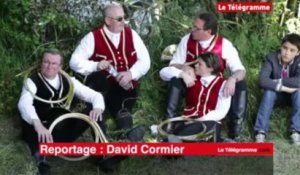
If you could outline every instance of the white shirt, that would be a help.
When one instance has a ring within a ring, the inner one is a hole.
[[[226,66],[231,72],[232,73],[238,70],[245,70],[245,68],[242,64],[237,51],[230,41],[225,38],[223,38],[222,49],[222,55],[223,59],[226,61]],[[190,34],[186,34],[181,40],[176,50],[176,52],[173,56],[172,60],[170,61],[169,65],[174,64],[184,64],[186,61],[187,49],[187,45]],[[178,78],[180,73],[183,71],[181,70],[171,66],[167,66],[169,67],[164,67],[160,72],[160,76],[162,80],[167,81],[169,81],[171,78],[176,77]],[[211,42],[214,36],[212,36],[209,40],[203,41],[199,41],[199,45],[200,44],[202,48],[207,48]]]
[[[198,119],[198,120],[203,121],[212,121],[210,120],[217,121],[217,122],[221,120],[225,117],[229,110],[231,103],[231,96],[227,97],[224,96],[223,92],[224,86],[226,81],[224,81],[221,87],[218,95],[218,99],[215,110],[213,110],[209,112],[205,115],[199,118]],[[208,87],[210,83],[214,80],[216,76],[214,75],[210,75],[212,76],[201,77],[201,79],[200,80],[203,86]]]
[[[84,75],[88,75],[92,73],[93,72],[97,71],[97,66],[98,62],[95,62],[91,60],[88,59],[93,55],[95,47],[95,43],[94,36],[92,32],[89,32],[80,42],[80,43],[75,50],[71,57],[70,64],[71,69],[79,73]],[[133,44],[137,54],[137,60],[134,65],[130,68],[130,71],[132,75],[132,80],[137,80],[141,77],[147,73],[150,68],[150,57],[147,49],[145,45],[139,35],[133,30],[132,29],[133,43]],[[112,43],[113,43],[115,47],[117,47],[119,43],[120,39],[120,33],[113,33],[108,30],[106,26],[104,26],[104,32]]]
[[[105,108],[104,100],[102,94],[99,93],[89,88],[81,83],[73,77],[71,79],[74,85],[74,88],[75,96],[84,101],[92,104],[94,109],[95,108],[100,108],[103,112]],[[23,85],[21,96],[19,100],[18,107],[21,114],[21,116],[27,123],[32,124],[32,120],[36,119],[40,119],[39,118],[33,105],[34,98],[28,90]],[[46,79],[47,82],[52,86],[57,89],[60,87],[60,82],[58,74],[54,79],[48,80],[50,79]],[[36,94],[37,90],[36,86],[32,80],[28,78],[26,81],[28,87],[32,93]]]

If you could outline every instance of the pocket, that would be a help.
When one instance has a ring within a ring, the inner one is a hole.
[[[105,55],[97,54],[94,56],[101,58],[105,60],[107,60],[107,56]]]
[[[132,51],[134,52],[131,52],[131,56],[134,56],[136,53],[136,51]]]
[[[189,55],[193,58],[195,58],[195,55],[189,51],[188,50],[187,55]]]
[[[186,112],[191,111],[195,109],[194,105],[193,107],[183,109],[185,110],[183,111],[188,111]]]

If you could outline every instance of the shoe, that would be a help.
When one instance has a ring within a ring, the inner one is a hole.
[[[129,130],[126,134],[127,139],[132,142],[135,142],[142,141],[145,133],[145,128],[142,126],[138,126],[134,128],[133,127],[130,131]]]
[[[40,162],[38,165],[38,167],[39,175],[50,175],[50,165],[49,165],[45,162]]]
[[[227,138],[221,138],[221,142],[228,143],[237,143],[237,141],[233,140],[235,139]]]
[[[293,133],[292,131],[291,137],[290,135],[291,140],[294,145],[300,146],[300,134],[298,132],[294,131]]]
[[[261,143],[265,142],[266,138],[266,135],[262,133],[258,133],[255,137],[255,142],[257,143]]]
[[[118,165],[119,165],[121,161],[125,160],[128,156],[109,156],[107,157],[101,157],[98,162],[98,166],[101,171],[108,173],[116,171],[118,169]]]
[[[168,142],[173,143],[182,143],[182,140],[181,140],[177,137],[173,135],[168,135],[167,140]]]

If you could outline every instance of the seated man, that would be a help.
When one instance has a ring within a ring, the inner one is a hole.
[[[186,106],[184,110],[183,115],[187,117],[191,117],[195,118],[199,121],[203,121],[207,128],[206,129],[207,131],[215,129],[216,135],[216,141],[220,141],[220,122],[226,115],[229,110],[231,102],[231,96],[225,96],[223,90],[226,82],[220,74],[220,68],[221,64],[218,56],[210,52],[206,52],[208,53],[201,54],[196,61],[195,69],[195,73],[196,77],[193,86],[187,88],[186,95]],[[189,134],[186,132],[191,132],[193,134],[197,134],[192,132],[199,129],[199,127],[202,127],[202,124],[196,122],[188,127],[180,125],[174,128],[174,133],[177,135],[184,135]],[[163,68],[168,69],[169,67]]]
[[[291,139],[294,144],[300,145],[300,90],[299,92],[300,84],[300,59],[299,55],[300,51],[300,36],[296,34],[289,34],[283,38],[280,50],[271,53],[266,56],[265,62],[262,66],[259,79],[260,79],[260,85],[264,91],[262,99],[257,116],[254,128],[256,134],[255,138],[257,142],[264,142],[266,137],[267,132],[269,127],[269,121],[272,111],[273,107],[276,102],[282,102],[285,104],[291,102],[293,110],[292,114],[290,130],[291,134]]]
[[[221,66],[220,67],[220,74],[224,75],[225,69],[229,70],[231,74],[228,78],[224,87],[224,96],[232,96],[232,100],[230,109],[228,113],[228,134],[229,138],[239,142],[243,123],[246,116],[247,98],[247,94],[246,81],[244,80],[246,72],[245,67],[243,66],[237,50],[229,40],[221,36],[218,32],[218,21],[216,17],[213,13],[200,13],[195,16],[191,32],[184,36],[181,40],[171,60],[167,69],[161,69],[160,74],[161,79],[168,82],[169,86],[166,111],[165,116],[170,119],[178,115],[177,112],[181,103],[181,100],[185,93],[187,87],[191,87],[194,83],[194,75],[193,71],[188,71],[193,68],[187,65],[191,62],[193,62],[199,55],[207,52],[211,52],[219,56]]]
[[[29,146],[32,155],[36,160],[40,174],[50,174],[50,168],[45,161],[44,157],[40,156],[39,153],[38,146],[39,142],[44,142],[63,141],[67,142],[76,140],[84,131],[87,127],[87,124],[83,121],[74,119],[71,124],[63,126],[59,125],[60,126],[51,133],[47,130],[56,116],[48,116],[52,109],[59,107],[66,101],[55,103],[47,103],[34,97],[36,96],[47,101],[58,101],[67,95],[72,85],[74,89],[75,96],[82,100],[92,104],[93,109],[89,111],[89,115],[93,120],[97,121],[100,127],[103,128],[102,112],[104,111],[105,107],[103,98],[101,94],[85,86],[73,77],[69,83],[68,79],[69,77],[64,76],[60,73],[63,63],[63,56],[57,49],[49,49],[44,52],[40,69],[40,71],[35,72],[26,80],[26,84],[24,84],[18,106],[22,119],[22,132],[24,139]]]
[[[100,25],[97,29],[87,34],[81,41],[72,55],[70,62],[70,68],[75,72],[82,75],[87,76],[86,85],[103,94],[107,109],[114,119],[116,124],[116,130],[119,131],[133,130],[133,124],[132,109],[138,97],[138,80],[146,74],[150,67],[150,57],[147,49],[139,35],[132,29],[125,25],[124,12],[122,5],[113,1],[104,8],[104,23]],[[143,137],[144,129],[140,129],[131,140],[139,141]]]

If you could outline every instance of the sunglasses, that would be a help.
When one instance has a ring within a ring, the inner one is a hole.
[[[119,22],[123,22],[121,21],[125,20],[125,17],[120,17],[112,18],[114,17],[109,17],[107,18],[113,19]]]

